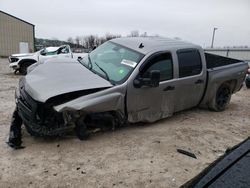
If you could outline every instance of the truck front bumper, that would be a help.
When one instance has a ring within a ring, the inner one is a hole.
[[[18,70],[20,68],[18,62],[13,62],[15,63],[11,63],[10,62],[9,67],[15,70]]]
[[[9,63],[9,67],[15,69],[13,70],[18,70],[20,68],[19,65],[19,58],[10,56],[8,59],[10,64]]]
[[[41,106],[43,105],[33,99],[29,94],[25,92],[24,88],[20,87],[22,88],[18,88],[20,92],[16,92],[16,104],[18,113],[20,117],[21,117],[26,128],[29,133],[34,136],[55,136],[60,135],[72,129],[72,127],[67,126],[62,123],[62,114],[55,112],[56,114],[54,115],[58,118],[52,119],[48,119],[48,118],[45,114],[45,117],[40,117],[38,111],[39,107],[41,112]]]

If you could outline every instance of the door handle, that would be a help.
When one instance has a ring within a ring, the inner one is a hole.
[[[167,87],[163,89],[163,91],[167,91],[174,90],[176,88],[173,86],[167,86]]]
[[[204,80],[199,79],[194,83],[196,84],[200,84],[204,83]]]

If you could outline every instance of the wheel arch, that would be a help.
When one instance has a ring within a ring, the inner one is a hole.
[[[232,95],[234,93],[236,89],[237,81],[236,79],[231,79],[233,80],[229,80],[222,83],[219,87],[224,84],[229,84],[231,91]]]
[[[19,66],[20,66],[25,63],[29,63],[33,64],[37,62],[36,60],[32,59],[23,59],[19,61]]]

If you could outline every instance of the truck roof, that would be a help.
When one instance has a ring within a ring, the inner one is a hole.
[[[159,51],[166,50],[174,50],[186,48],[201,48],[200,46],[187,42],[181,40],[177,40],[168,38],[158,37],[124,37],[120,38],[112,39],[111,41],[137,51],[143,54],[146,54],[150,52],[155,50]],[[143,47],[139,48],[141,43]]]

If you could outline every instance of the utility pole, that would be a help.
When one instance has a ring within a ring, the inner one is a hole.
[[[213,34],[212,39],[211,48],[213,48],[214,39],[215,35],[215,31],[219,28],[213,28]]]

